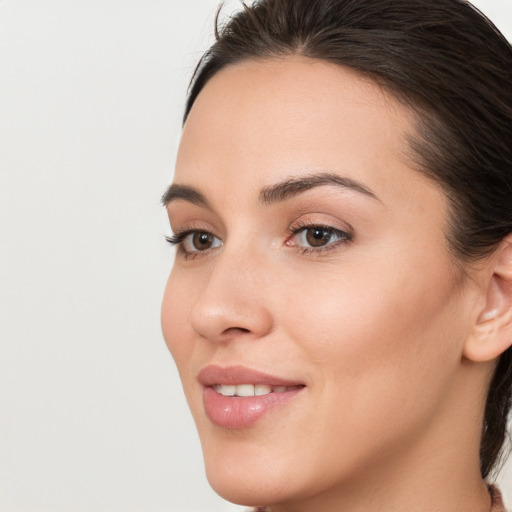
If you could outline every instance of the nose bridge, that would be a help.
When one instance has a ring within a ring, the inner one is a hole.
[[[256,251],[253,245],[244,240],[236,245],[227,243],[221,250],[219,254],[214,256],[210,264],[211,268],[204,287],[199,295],[192,312],[192,326],[200,335],[213,341],[221,341],[232,337],[235,333],[249,335],[256,337],[264,336],[272,327],[273,320],[265,297],[268,290],[267,281],[269,261],[262,253]]]

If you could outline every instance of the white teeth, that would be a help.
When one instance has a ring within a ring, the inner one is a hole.
[[[259,385],[255,385],[254,389],[255,391],[255,395],[258,396],[264,395],[268,394],[272,392],[272,390],[271,386],[262,384],[257,384]]]
[[[218,385],[216,386],[215,387],[216,391],[218,392],[224,396],[235,396],[236,392],[236,386],[234,385]]]
[[[254,396],[255,392],[255,388],[254,385],[250,384],[243,384],[241,385],[237,385],[236,388],[236,395],[242,397],[247,397]]]
[[[265,384],[258,384],[254,385],[252,384],[230,385],[221,385],[219,384],[212,387],[221,395],[230,397],[234,396],[243,397],[260,396],[269,394],[273,392],[276,393],[280,393],[297,388],[297,386],[288,387],[284,386],[277,386],[273,387]]]

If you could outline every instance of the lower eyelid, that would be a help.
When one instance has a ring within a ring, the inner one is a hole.
[[[222,244],[221,240],[210,232],[198,231],[192,231],[184,236],[181,242],[183,248],[185,243],[193,244],[193,239],[196,234],[206,234],[211,235],[214,240],[211,247],[203,250],[189,250],[185,251],[188,253],[205,253],[213,249],[220,247]]]
[[[317,224],[312,223],[307,225],[298,226],[288,229],[290,234],[285,243],[286,246],[293,248],[303,254],[319,254],[338,249],[341,246],[353,241],[353,235],[343,229],[327,225]],[[225,243],[211,231],[202,227],[181,230],[177,230],[175,234],[165,237],[170,244],[177,247],[179,253],[187,259],[194,259],[209,255],[213,251],[221,247]],[[318,246],[308,246],[296,243],[294,240],[301,232],[316,228],[329,231],[338,238],[337,239],[324,245]],[[216,240],[216,245],[204,250],[188,250],[184,247],[184,243],[189,236],[198,232],[211,234]]]
[[[177,233],[172,237],[166,237],[171,244],[177,247],[177,253],[187,260],[193,260],[198,258],[207,257],[213,251],[214,251],[223,245],[223,241],[210,230],[202,228],[193,228],[175,232]],[[193,243],[188,239],[192,236],[199,233],[204,233],[212,236],[215,240],[214,244],[212,247],[202,250],[195,250],[187,249],[186,245]]]

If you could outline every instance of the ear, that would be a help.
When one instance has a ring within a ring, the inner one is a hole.
[[[463,355],[468,359],[475,362],[489,361],[497,358],[512,345],[512,235],[508,235],[499,246],[489,259],[485,271],[486,275],[482,292],[485,297],[484,305],[478,312],[471,334],[466,341]]]

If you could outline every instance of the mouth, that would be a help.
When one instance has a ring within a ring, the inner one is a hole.
[[[304,383],[289,380],[267,374],[240,366],[223,367],[212,365],[202,368],[197,377],[203,388],[203,403],[205,412],[210,421],[217,426],[229,429],[244,429],[252,426],[275,409],[284,410],[284,406],[303,391],[306,387]]]
[[[219,394],[226,397],[241,397],[264,396],[273,393],[284,393],[301,389],[304,385],[286,386],[271,386],[267,384],[244,384],[234,385],[216,384],[211,387]]]

